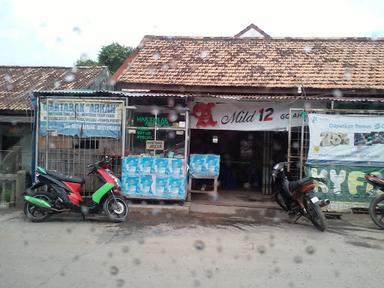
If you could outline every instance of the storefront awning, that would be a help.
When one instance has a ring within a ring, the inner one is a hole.
[[[226,94],[204,93],[193,93],[171,92],[155,92],[148,90],[113,91],[102,90],[98,91],[94,90],[49,90],[47,91],[38,91],[34,92],[34,96],[61,96],[68,97],[72,96],[95,97],[103,97],[107,96],[114,97],[166,97],[189,98],[194,98],[207,97],[230,100],[241,101],[255,101],[266,102],[270,101],[277,102],[287,102],[300,100],[309,101],[323,101],[346,102],[384,102],[384,97],[375,97],[353,96],[343,97],[341,93],[333,93],[336,95],[299,95],[295,96],[289,95],[271,95],[249,94]]]

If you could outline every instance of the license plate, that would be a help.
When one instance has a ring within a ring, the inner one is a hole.
[[[320,200],[319,199],[318,197],[315,197],[311,198],[311,200],[312,203],[316,203]]]

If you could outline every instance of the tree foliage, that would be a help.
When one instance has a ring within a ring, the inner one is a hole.
[[[112,73],[113,73],[121,66],[124,61],[132,51],[132,47],[125,47],[115,42],[111,44],[106,46],[102,47],[98,55],[98,60],[99,64],[103,65],[108,66],[111,72]]]
[[[112,74],[119,68],[132,51],[133,49],[130,47],[123,46],[113,41],[113,43],[102,47],[99,52],[98,57],[98,62],[91,59],[80,59],[76,61],[75,66],[95,66],[99,65],[103,66],[107,66]]]
[[[90,59],[80,59],[76,61],[75,66],[97,66],[98,64],[98,62]]]

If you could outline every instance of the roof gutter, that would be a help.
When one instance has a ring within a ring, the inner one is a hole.
[[[246,86],[242,87],[236,86],[211,86],[189,85],[158,84],[135,83],[118,82],[116,85],[116,90],[131,89],[143,89],[155,92],[189,93],[194,93],[237,94],[248,94],[271,95],[286,95],[297,96],[302,94],[298,92],[298,87],[278,87],[274,88],[268,87],[254,87]],[[384,97],[384,89],[360,88],[340,88],[336,87],[331,89],[326,87],[325,89],[305,87],[305,94],[309,96],[313,95],[332,96],[336,94],[335,91],[341,92],[341,95],[346,96],[361,96],[378,98],[379,97]]]

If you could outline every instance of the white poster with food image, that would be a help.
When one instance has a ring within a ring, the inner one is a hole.
[[[308,154],[308,162],[315,161],[327,162],[326,161],[346,162],[376,163],[384,163],[384,116],[354,115],[350,115],[346,116],[342,115],[308,114],[308,122],[310,134],[310,144]]]

